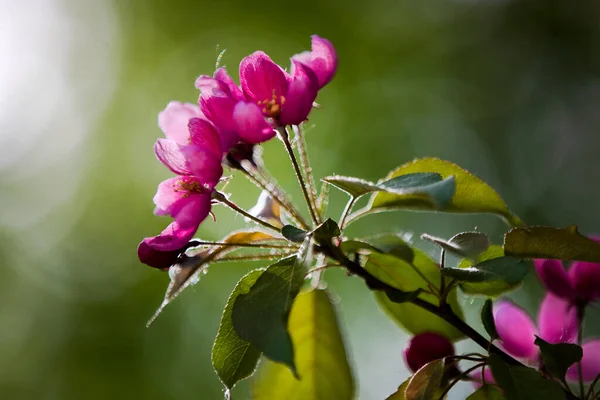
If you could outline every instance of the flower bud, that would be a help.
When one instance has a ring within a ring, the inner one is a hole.
[[[281,218],[281,212],[280,205],[272,199],[267,191],[262,191],[259,197],[255,206],[251,209],[249,211],[250,214],[267,222],[277,227],[282,227],[283,225]]]
[[[418,334],[411,339],[404,353],[405,361],[411,371],[415,372],[428,363],[435,360],[450,356],[455,354],[454,346],[447,338],[437,333],[429,332],[426,333]]]

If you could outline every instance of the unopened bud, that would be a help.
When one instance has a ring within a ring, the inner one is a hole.
[[[281,220],[281,209],[279,204],[275,202],[267,191],[262,191],[259,197],[255,206],[251,209],[249,211],[250,214],[267,222],[276,227],[280,228],[284,225]]]
[[[404,353],[406,363],[411,371],[415,372],[428,363],[435,360],[450,356],[455,354],[454,346],[447,338],[437,333],[429,332],[426,333],[418,334],[411,339]]]

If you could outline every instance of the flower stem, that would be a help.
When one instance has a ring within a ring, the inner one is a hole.
[[[219,246],[242,247],[256,248],[271,249],[297,249],[299,246],[291,245],[275,245],[271,244],[249,243],[222,242],[218,242],[202,241],[194,240],[194,246]]]
[[[296,135],[298,152],[299,154],[300,164],[304,172],[306,179],[305,185],[311,199],[312,206],[316,211],[317,207],[317,200],[316,187],[313,174],[312,169],[308,155],[306,143],[303,130],[302,125],[298,125],[294,131]],[[319,223],[321,222],[320,217],[318,212],[315,212],[316,216]]]
[[[265,176],[265,172],[258,169],[258,168],[248,165],[244,165],[242,170],[245,176],[253,183],[261,189],[266,191],[288,214],[302,229],[308,229],[308,225],[284,192],[278,186],[271,177]]]
[[[319,220],[314,209],[310,195],[307,190],[305,182],[297,160],[290,142],[288,134],[283,127],[277,130],[279,135],[285,146],[287,152],[291,160],[297,178],[301,188],[303,194],[312,219],[313,223],[318,224]]]
[[[471,372],[474,371],[479,368],[485,366],[485,363],[479,363],[474,366],[468,369],[463,372],[452,381],[444,390],[439,397],[440,400],[443,400],[450,390],[461,380]]]
[[[280,229],[250,214],[246,211],[242,209],[228,199],[223,193],[214,190],[213,194],[213,198],[219,202],[225,205],[247,218],[264,227],[277,233],[280,233]]]
[[[358,198],[354,196],[353,195],[347,203],[344,209],[340,218],[340,222],[339,225],[341,232],[345,228],[345,224],[348,216],[353,207],[358,199]]]
[[[577,343],[580,347],[582,346],[584,325],[585,313],[585,305],[577,305],[578,332],[577,339]],[[579,387],[581,399],[585,399],[585,392],[583,378],[582,365],[581,360],[577,364],[578,377],[579,383]]]

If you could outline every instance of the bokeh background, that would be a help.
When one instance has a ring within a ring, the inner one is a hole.
[[[600,102],[600,3],[593,0],[570,2],[559,0],[378,0],[305,0],[293,2],[226,0],[24,0],[0,2],[0,399],[221,399],[223,390],[209,363],[211,346],[225,301],[239,277],[260,264],[219,264],[171,304],[149,329],[144,325],[160,303],[169,277],[138,262],[135,250],[141,238],[158,233],[169,221],[152,215],[155,186],[170,173],[153,158],[152,145],[160,134],[156,115],[171,100],[196,101],[195,77],[213,72],[218,53],[227,48],[222,61],[234,73],[241,57],[262,48],[284,66],[291,55],[308,48],[313,32],[330,39],[338,49],[340,61],[338,77],[319,94],[323,109],[312,113],[308,136],[309,150],[317,177],[338,173],[376,180],[398,165],[418,156],[438,156],[456,162],[490,182],[526,222],[562,226],[578,224],[582,233],[600,232],[599,106]],[[325,276],[336,298],[361,399],[384,399],[408,376],[401,357],[407,335],[384,316],[360,281],[333,270]],[[424,232],[446,237],[463,230],[480,229],[499,243],[507,227],[495,217],[397,213],[367,217],[348,231],[355,236],[394,230],[412,234],[417,245],[433,251],[417,238]],[[264,146],[266,163],[296,200],[301,198],[280,143],[273,141]],[[207,221],[197,235],[215,240],[245,223],[225,210],[217,210],[218,225]],[[246,208],[253,205],[259,192],[239,176],[229,185],[235,201]],[[533,276],[517,293],[533,313],[542,291]],[[330,215],[337,217],[345,200],[343,194],[333,193]],[[236,399],[248,398],[247,381],[233,391]],[[463,301],[473,320],[480,301]],[[465,398],[469,386],[461,386],[452,397]]]

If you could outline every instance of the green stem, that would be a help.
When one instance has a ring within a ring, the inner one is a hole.
[[[274,181],[270,176],[266,176],[265,172],[260,170],[256,167],[243,165],[243,173],[250,181],[261,189],[267,191],[272,198],[283,208],[294,221],[297,224],[302,228],[306,230],[308,229],[308,225],[285,193]]]
[[[213,198],[219,202],[227,206],[245,217],[266,228],[279,234],[281,232],[280,229],[250,214],[246,211],[242,209],[232,202],[221,192],[215,191],[213,194]]]
[[[599,381],[600,379],[600,375],[598,375],[591,384],[589,388],[585,398],[590,400],[595,393],[594,388]]]
[[[585,305],[577,305],[577,309],[578,329],[577,343],[580,347],[582,346],[585,314]],[[580,360],[577,364],[578,377],[579,383],[579,387],[581,399],[585,399],[585,391],[584,386],[582,368],[582,364]]]
[[[213,261],[213,263],[223,262],[242,261],[249,261],[270,260],[279,259],[290,255],[295,253],[278,252],[276,253],[257,254],[249,255],[226,256],[222,258],[218,258]]]
[[[299,183],[312,219],[313,223],[318,224],[319,220],[313,207],[312,201],[310,195],[307,190],[305,182],[297,160],[289,139],[287,132],[282,128],[280,128],[277,130],[282,141],[291,160],[297,179]]]
[[[313,174],[312,169],[308,155],[306,143],[303,132],[302,125],[298,125],[294,131],[296,135],[298,152],[299,154],[300,164],[304,172],[306,179],[307,190],[311,199],[312,204],[315,210],[317,210],[317,200],[316,187]],[[320,217],[318,212],[316,212],[317,219],[319,224],[321,222]]]
[[[242,247],[256,248],[273,249],[296,249],[299,247],[295,245],[276,245],[270,244],[248,243],[222,242],[200,241],[194,239],[194,246],[219,246]]]
[[[358,199],[358,198],[354,196],[353,195],[347,203],[344,209],[340,218],[340,222],[339,227],[341,231],[343,231],[345,227],[345,223],[348,216],[353,207]]]
[[[479,368],[485,366],[485,363],[479,363],[463,372],[458,376],[446,387],[442,393],[439,398],[439,400],[443,400],[444,398],[448,393],[457,383],[471,372],[474,371]]]

